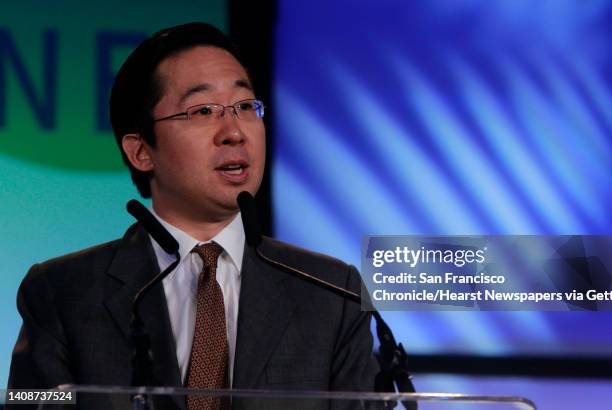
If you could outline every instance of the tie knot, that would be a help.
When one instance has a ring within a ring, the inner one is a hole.
[[[193,248],[192,252],[198,254],[204,263],[204,267],[208,267],[212,270],[216,270],[218,256],[223,252],[223,248],[218,244],[214,242],[209,243],[203,244],[197,246]]]

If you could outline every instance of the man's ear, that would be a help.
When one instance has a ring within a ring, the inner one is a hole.
[[[140,171],[145,172],[150,171],[154,169],[154,164],[152,160],[150,152],[151,148],[138,133],[130,133],[132,134],[127,134],[122,137],[122,148],[133,167]]]

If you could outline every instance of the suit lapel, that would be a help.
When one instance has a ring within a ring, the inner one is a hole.
[[[108,271],[110,277],[105,290],[105,304],[110,314],[131,346],[130,332],[129,328],[131,317],[133,299],[139,289],[154,277],[159,271],[154,252],[148,234],[135,223],[126,233]],[[181,381],[176,354],[176,350],[169,318],[163,285],[159,282],[141,299],[140,312],[145,328],[150,336],[154,365],[153,370],[155,379],[163,386],[181,386]]]
[[[238,326],[234,369],[233,388],[255,388],[269,359],[288,325],[296,307],[286,282],[288,275],[273,268],[258,259],[253,250],[245,245],[239,302]],[[108,271],[109,278],[105,291],[105,306],[126,339],[131,345],[129,326],[133,299],[138,290],[160,271],[148,235],[139,225],[135,224],[126,233]],[[162,386],[181,386],[181,380],[163,286],[160,282],[143,298],[140,310],[145,327],[151,338],[151,346],[154,359],[154,375]],[[178,400],[177,404],[184,409],[184,402]]]
[[[281,338],[296,307],[285,284],[286,274],[278,271],[259,260],[252,249],[245,245],[241,278],[237,337],[234,369],[233,388],[255,388],[258,380],[261,376],[266,364]]]

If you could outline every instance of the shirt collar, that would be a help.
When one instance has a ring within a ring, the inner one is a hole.
[[[240,212],[238,213],[230,223],[209,241],[205,242],[199,241],[180,229],[167,222],[157,215],[151,206],[150,211],[168,232],[175,238],[179,245],[179,254],[181,262],[188,256],[195,246],[202,243],[207,243],[213,241],[219,244],[229,256],[240,274],[242,266],[242,262],[245,242],[245,237],[243,225]],[[158,261],[161,269],[165,269],[173,260],[172,256],[165,253],[152,236],[151,239],[157,256],[164,255],[163,260]]]
[[[243,257],[245,242],[245,237],[242,219],[239,212],[230,224],[229,224],[214,237],[210,240],[220,244],[228,254],[232,260],[239,272],[241,272]]]

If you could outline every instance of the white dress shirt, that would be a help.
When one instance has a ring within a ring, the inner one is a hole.
[[[191,252],[194,247],[205,242],[201,242],[163,220],[152,210],[153,214],[177,241],[179,245],[180,262],[174,271],[162,281],[168,306],[171,325],[176,346],[176,353],[183,385],[185,384],[193,339],[196,313],[196,301],[199,275],[202,270],[203,262],[197,254]],[[232,386],[237,329],[238,307],[240,290],[242,261],[243,257],[245,238],[241,217],[238,213],[233,221],[211,239],[222,247],[225,251],[219,256],[216,273],[216,279],[219,284],[223,294],[226,322],[227,337],[229,350],[229,385]],[[160,270],[164,269],[174,261],[174,257],[164,252],[157,242],[151,237],[152,242]]]

